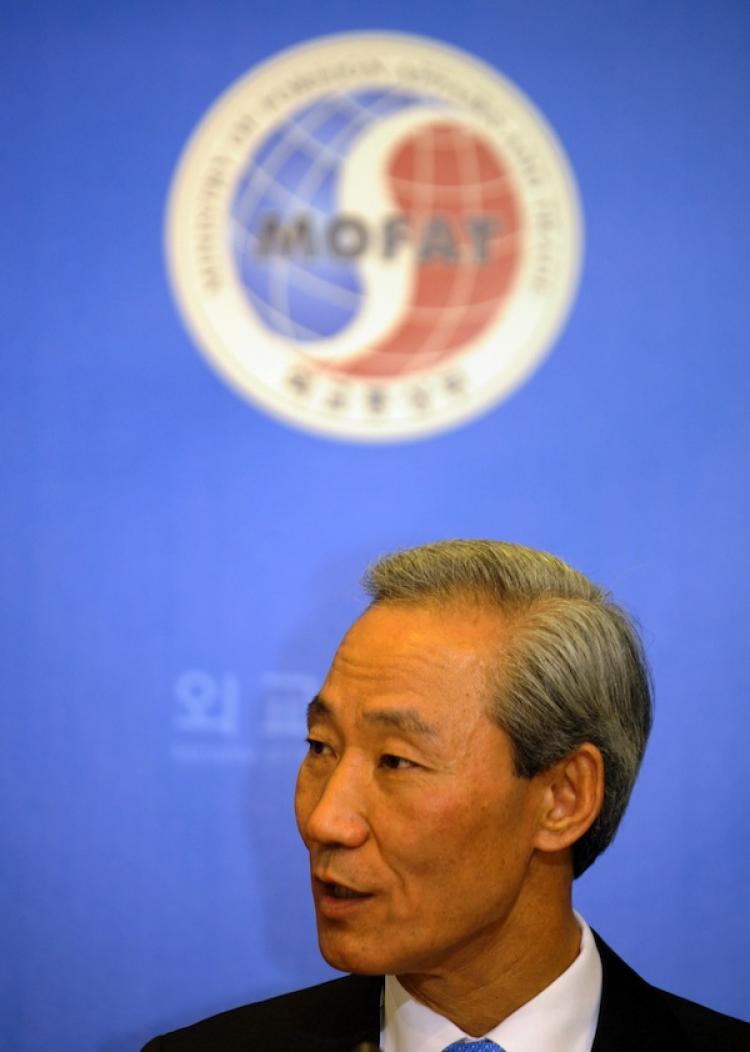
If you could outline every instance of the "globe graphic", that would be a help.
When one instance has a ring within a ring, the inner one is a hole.
[[[512,181],[501,158],[486,140],[451,114],[439,100],[389,88],[332,93],[302,108],[274,128],[250,157],[231,206],[231,247],[239,281],[261,322],[272,332],[296,344],[300,350],[335,336],[356,319],[366,293],[355,261],[309,251],[305,231],[297,228],[298,242],[267,259],[259,250],[269,215],[289,233],[306,216],[315,229],[337,214],[341,172],[357,141],[376,122],[411,107],[435,116],[400,138],[382,160],[395,212],[404,216],[413,231],[426,230],[437,215],[452,230],[457,250],[454,258],[416,258],[402,314],[393,328],[351,361],[317,364],[338,373],[368,377],[393,377],[429,368],[457,354],[495,320],[507,297],[518,268],[520,209]],[[471,249],[471,229],[478,216],[493,230],[481,260]]]

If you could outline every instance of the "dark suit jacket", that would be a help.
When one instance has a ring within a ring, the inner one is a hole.
[[[351,976],[230,1011],[150,1041],[141,1052],[281,1052],[351,1052],[358,1043],[368,1041],[378,1045],[382,977]],[[644,981],[597,937],[603,968],[603,984],[599,1019],[592,1052],[750,1052],[750,1025],[657,989]]]

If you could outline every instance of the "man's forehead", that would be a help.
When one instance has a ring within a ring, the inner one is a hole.
[[[318,697],[311,704],[309,716],[316,720],[354,721],[359,725],[392,727],[428,736],[443,735],[446,727],[462,717],[471,720],[486,710],[493,691],[499,642],[504,632],[496,616],[478,616],[475,605],[466,611],[455,603],[449,610],[398,603],[384,603],[371,606],[348,632],[338,650]]]
[[[391,704],[427,704],[437,689],[450,685],[476,683],[490,665],[490,651],[487,646],[445,634],[439,635],[414,625],[398,623],[385,625],[385,631],[362,629],[359,622],[345,637],[335,655],[321,693],[327,700],[337,701],[340,694]]]

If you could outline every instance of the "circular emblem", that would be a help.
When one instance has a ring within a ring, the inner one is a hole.
[[[407,440],[454,426],[488,408],[512,391],[547,353],[568,311],[577,280],[580,252],[579,211],[573,179],[561,149],[542,117],[513,85],[486,66],[456,49],[417,37],[373,33],[327,37],[281,53],[234,83],[203,118],[180,159],[170,194],[167,224],[167,261],[178,306],[199,347],[226,378],[251,400],[291,423],[323,434],[361,441]]]

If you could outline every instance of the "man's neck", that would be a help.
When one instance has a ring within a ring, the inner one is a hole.
[[[403,987],[416,999],[452,1021],[465,1033],[473,1037],[482,1036],[547,987],[570,966],[580,950],[580,931],[571,907],[540,911],[535,916],[515,917],[505,925],[501,934],[489,933],[485,945],[473,941],[462,956],[455,957],[443,968],[423,974],[416,973],[397,976]]]

